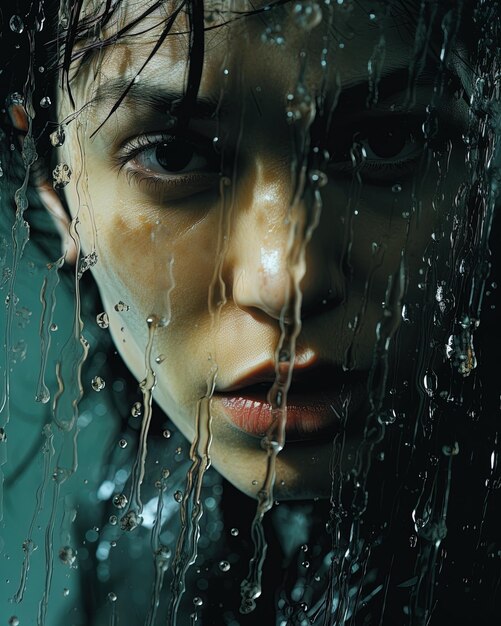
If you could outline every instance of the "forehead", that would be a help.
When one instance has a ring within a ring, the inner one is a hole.
[[[347,83],[368,75],[368,62],[375,62],[375,55],[383,56],[389,67],[403,67],[407,65],[413,42],[411,11],[399,13],[400,2],[378,3],[358,2],[316,6],[322,17],[313,27],[301,13],[299,4],[292,2],[270,4],[230,0],[208,0],[204,5],[204,70],[202,78],[202,91],[224,65],[236,67],[251,82],[297,81],[300,73],[321,77],[321,58],[327,67],[326,72]],[[88,0],[80,20],[80,36],[75,47],[78,71],[74,73],[73,89],[88,97],[104,82],[115,76],[133,79],[140,72],[142,77],[178,83],[185,81],[190,55],[190,40],[191,22],[186,7],[173,2],[126,0],[119,1],[110,15],[103,14],[104,2]],[[78,57],[83,58],[83,51],[93,58],[93,62],[79,65]],[[380,46],[384,37],[384,51]],[[415,4],[407,2],[409,8]]]

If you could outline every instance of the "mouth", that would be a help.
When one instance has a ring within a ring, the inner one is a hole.
[[[367,372],[345,372],[340,368],[327,365],[316,365],[305,369],[294,370],[292,382],[287,394],[286,407],[286,438],[288,442],[295,441],[328,440],[341,430],[344,422],[348,417],[362,408],[367,401]],[[274,378],[274,370],[267,367],[257,372],[255,371],[228,390],[214,394],[213,401],[219,404],[224,414],[236,428],[254,437],[263,437],[273,424],[272,407],[268,397]],[[244,382],[249,380],[252,384],[245,386]]]

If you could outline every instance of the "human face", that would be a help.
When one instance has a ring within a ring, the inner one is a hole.
[[[372,16],[364,2],[347,11],[340,5],[304,19],[295,12],[294,4],[225,24],[230,14],[214,13],[205,37],[205,55],[198,101],[187,129],[176,134],[168,108],[183,95],[187,71],[188,25],[180,14],[170,35],[146,65],[121,105],[109,116],[114,103],[143,66],[161,32],[163,15],[158,10],[134,28],[133,34],[108,47],[78,72],[73,88],[78,114],[69,125],[61,156],[74,173],[65,193],[86,253],[96,250],[99,260],[93,268],[116,346],[138,381],[145,377],[149,319],[155,319],[151,363],[156,374],[155,400],[189,440],[195,437],[197,404],[216,381],[211,404],[213,442],[210,455],[216,468],[242,491],[255,496],[266,475],[266,453],[259,444],[272,419],[265,395],[275,376],[275,355],[283,328],[293,323],[288,314],[296,285],[301,293],[300,327],[293,355],[294,372],[288,398],[287,442],[277,461],[276,498],[328,496],[333,434],[343,438],[341,467],[347,467],[361,439],[368,410],[367,377],[372,364],[378,322],[389,312],[384,306],[389,279],[416,285],[422,280],[424,251],[442,217],[438,205],[450,206],[465,163],[457,141],[465,111],[447,87],[437,106],[439,118],[448,118],[449,143],[433,140],[438,157],[424,168],[422,124],[433,93],[433,73],[424,71],[417,82],[414,103],[406,107],[407,70],[412,56],[413,37],[405,38],[392,16]],[[378,102],[368,109],[368,60],[382,75]],[[412,356],[413,334],[410,330],[400,342],[408,360]],[[60,117],[72,115],[67,94],[60,92]],[[129,22],[139,8],[128,2],[120,19]],[[313,176],[318,168],[328,177],[325,185],[315,188]],[[392,335],[398,329],[401,298],[398,294]],[[439,174],[444,168],[454,173],[444,183]],[[417,286],[404,295],[409,300],[418,298]],[[303,178],[307,181],[299,198],[294,193]],[[303,244],[294,262],[292,257],[297,241]],[[357,153],[365,152],[365,164],[357,163]],[[417,194],[421,210],[410,210]],[[311,216],[322,205],[317,224]],[[300,235],[311,224],[311,237]],[[322,162],[323,149],[331,156]]]

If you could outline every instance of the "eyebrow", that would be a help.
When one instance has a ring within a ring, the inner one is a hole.
[[[403,92],[410,93],[409,89],[410,85],[409,81],[410,77],[408,66],[390,67],[377,81],[377,90],[378,96],[376,104]],[[336,114],[353,112],[354,108],[365,104],[371,94],[369,78],[365,76],[364,80],[357,80],[340,88],[338,100],[335,109]],[[436,84],[439,68],[431,60],[425,66],[422,71],[418,73],[413,83],[413,87],[424,86],[430,87]],[[442,83],[445,90],[452,92],[462,87],[460,77],[447,67],[442,67],[441,71]]]
[[[128,79],[124,77],[117,77],[99,85],[96,90],[93,97],[88,104],[92,106],[96,104],[110,102],[114,103],[121,98],[127,90],[127,94],[123,100],[123,104],[137,109],[164,114],[175,113],[176,106],[180,105],[185,97],[185,93],[181,91],[168,89],[139,78],[136,83],[133,79]],[[192,115],[195,119],[210,119],[214,117],[219,107],[219,101],[209,96],[198,96],[193,106]]]
[[[176,107],[182,106],[185,96],[184,91],[168,89],[141,77],[136,81],[132,78],[122,77],[114,78],[100,84],[88,104],[90,106],[103,103],[114,103],[123,98],[122,105],[149,113],[155,112],[162,115],[176,114]],[[369,76],[364,76],[344,85],[340,85],[334,113],[336,116],[351,113],[356,109],[364,108],[370,93]],[[385,100],[408,89],[409,83],[409,66],[388,67],[387,72],[382,75],[377,82],[378,102]],[[216,97],[208,96],[198,96],[193,104],[190,115],[191,119],[204,120],[213,119],[226,108]],[[414,82],[415,86],[423,85],[430,86],[435,84],[438,71],[436,64],[427,63]],[[449,92],[462,87],[462,81],[454,71],[442,67],[443,84]],[[260,108],[256,103],[260,116],[263,116]]]

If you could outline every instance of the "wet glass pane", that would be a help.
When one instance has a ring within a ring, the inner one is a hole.
[[[313,0],[264,2],[195,0],[19,0],[1,9],[0,140],[0,624],[50,626],[256,626],[435,626],[455,623],[496,624],[500,613],[500,415],[498,289],[500,150],[500,9],[496,0]]]

